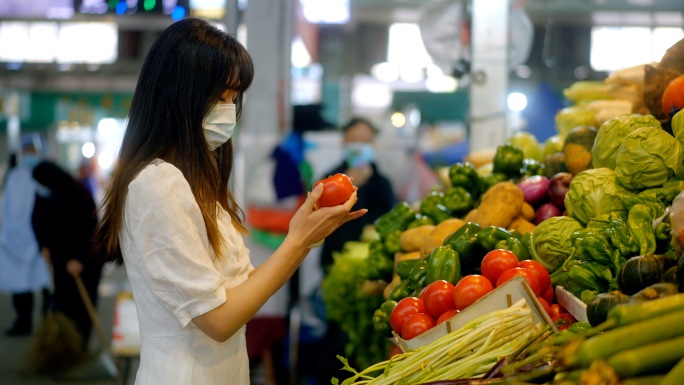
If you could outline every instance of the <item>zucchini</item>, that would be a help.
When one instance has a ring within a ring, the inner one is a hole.
[[[661,381],[664,377],[664,375],[646,375],[648,376],[643,376],[631,378],[627,378],[621,381],[619,385],[656,385],[654,384],[662,385]]]
[[[678,294],[640,303],[630,304],[623,304],[616,306],[609,311],[607,320],[597,328],[608,329],[618,326],[622,326],[671,313],[680,310],[684,310],[684,292]]]
[[[641,374],[650,373],[666,372],[675,366],[684,356],[684,334],[676,338],[672,338],[619,352],[607,359],[607,363],[613,368],[620,378],[634,377]],[[648,334],[656,330],[650,329],[644,329],[641,334]],[[668,328],[668,325],[660,325],[663,329]],[[676,325],[670,324],[670,328]]]
[[[674,338],[684,336],[684,322],[680,322],[684,317],[684,309],[666,315],[646,320],[611,330],[584,340],[576,350],[572,349],[564,358],[564,362],[573,367],[588,367],[595,360],[606,359],[618,353],[636,348],[640,346]],[[681,347],[684,349],[684,342]]]

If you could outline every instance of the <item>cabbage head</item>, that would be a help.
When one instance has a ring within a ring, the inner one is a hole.
[[[596,126],[595,113],[594,111],[585,107],[577,106],[572,106],[561,109],[555,114],[555,120],[556,128],[559,134],[564,137],[574,128],[578,126]]]
[[[592,163],[594,168],[599,168],[606,167],[614,170],[616,166],[617,153],[626,136],[637,129],[643,127],[661,128],[660,122],[653,115],[627,114],[615,117],[605,122],[600,126],[592,148]]]
[[[671,127],[674,135],[677,140],[684,146],[684,108],[675,113],[671,120]]]
[[[623,210],[622,200],[633,194],[617,183],[616,173],[612,170],[608,168],[595,168],[583,171],[578,174],[571,180],[568,191],[565,197],[564,202],[568,215],[585,225],[592,219],[606,213]]]
[[[661,186],[675,174],[681,174],[683,155],[681,143],[664,130],[647,127],[642,127],[627,135],[619,149],[617,155],[615,172],[618,182],[627,189],[634,191],[642,190],[648,188]]]
[[[561,266],[573,251],[573,244],[571,240],[572,233],[583,228],[581,224],[574,219],[567,216],[555,216],[547,219],[541,222],[535,229],[532,234],[531,241],[531,251],[533,259],[541,263],[545,268],[551,272]]]
[[[542,152],[542,148],[536,137],[532,133],[520,131],[515,134],[506,141],[510,144],[516,146],[522,149],[525,159],[533,159],[541,162],[543,159]]]

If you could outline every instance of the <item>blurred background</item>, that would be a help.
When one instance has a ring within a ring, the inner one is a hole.
[[[25,135],[39,136],[42,155],[56,161],[72,174],[91,181],[96,200],[100,199],[118,152],[138,73],[149,47],[161,31],[176,20],[188,17],[208,18],[225,30],[239,37],[253,56],[257,76],[245,99],[243,115],[237,131],[234,190],[242,208],[290,210],[296,202],[280,197],[272,179],[277,165],[272,155],[274,148],[288,146],[293,133],[301,134],[303,160],[307,163],[309,179],[318,178],[342,159],[340,126],[354,116],[367,117],[380,129],[376,142],[377,163],[390,180],[400,200],[412,201],[424,195],[439,178],[432,171],[474,154],[490,150],[519,132],[531,133],[540,144],[556,134],[556,112],[571,103],[562,92],[574,82],[603,80],[614,71],[660,60],[666,49],[684,37],[684,4],[679,0],[30,0],[0,0],[0,178],[8,169],[10,154],[18,153]],[[285,317],[316,331],[316,321],[306,320],[310,310],[297,308],[297,298],[308,298],[320,284],[321,274],[314,250],[291,286],[285,287],[259,312],[262,317]],[[98,311],[108,333],[113,328],[118,295],[128,289],[122,269],[108,265],[100,290]],[[0,383],[51,383],[49,379],[18,373],[13,353],[26,348],[30,338],[11,339],[1,336],[0,341]],[[255,266],[269,256],[282,234],[254,226],[254,235],[249,241]],[[0,322],[11,323],[9,298],[0,293]]]

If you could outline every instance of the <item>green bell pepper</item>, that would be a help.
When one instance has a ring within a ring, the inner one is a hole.
[[[521,261],[531,259],[528,249],[524,245],[521,240],[513,236],[509,238],[504,240],[499,241],[496,245],[495,249],[503,249],[508,250],[514,253],[520,262]]]
[[[481,229],[477,235],[477,239],[479,243],[486,251],[490,251],[496,249],[499,242],[508,240],[515,237],[506,229],[501,227],[495,226],[488,226]]]
[[[604,265],[612,265],[613,263],[612,257],[613,251],[611,246],[606,238],[598,233],[591,232],[587,232],[582,236],[574,240],[575,253],[577,254],[577,258],[581,260],[593,260]]]
[[[510,180],[510,177],[505,174],[501,173],[491,173],[481,179],[481,186],[480,188],[483,193],[490,189],[493,186],[498,183]]]
[[[415,286],[419,284],[424,278],[426,274],[427,270],[428,262],[428,257],[420,258],[417,263],[415,263],[413,267],[409,273],[407,280],[411,285],[411,286]]]
[[[374,280],[379,279],[383,279],[390,282],[394,266],[393,259],[385,250],[383,245],[383,241],[379,240],[369,242],[369,253],[366,259],[366,268],[363,273],[366,279]]]
[[[438,280],[445,280],[453,284],[456,284],[460,280],[461,276],[459,255],[449,246],[438,246],[427,256],[426,283],[429,284]]]
[[[393,336],[392,332],[392,328],[390,322],[390,316],[397,304],[397,302],[393,300],[388,300],[383,302],[379,308],[375,310],[373,315],[372,322],[374,330],[384,337],[389,338]]]
[[[586,267],[582,265],[578,264],[571,267],[568,272],[568,276],[569,280],[575,282],[582,290],[587,289],[592,290],[596,290],[600,292],[605,292],[607,289],[607,285],[603,284],[599,278],[592,271]]]
[[[420,260],[421,259],[411,259],[407,260],[399,261],[396,266],[396,274],[402,279],[407,279],[412,269]]]
[[[425,215],[418,213],[416,213],[413,220],[409,222],[408,226],[407,224],[407,229],[409,229],[425,225],[435,225],[435,222],[429,217]]]
[[[523,166],[524,154],[521,148],[510,144],[505,144],[498,146],[493,161],[493,173],[501,173],[506,175],[510,178],[516,178],[520,176],[520,173]]]
[[[462,187],[450,187],[445,191],[442,203],[455,217],[461,217],[465,215],[474,208],[474,203],[472,195],[467,190]]]
[[[388,254],[392,256],[396,253],[402,251],[401,242],[400,244],[400,239],[402,232],[401,230],[395,230],[386,236],[383,241],[383,245],[385,250]]]
[[[432,219],[435,223],[439,223],[445,220],[453,218],[451,212],[444,204],[444,193],[436,191],[433,191],[421,200],[420,205],[420,213],[427,216]]]
[[[451,247],[459,256],[461,267],[462,275],[478,269],[485,252],[478,242],[477,235],[481,231],[481,227],[477,223],[468,222],[462,226],[456,231],[445,238],[443,245]]]
[[[610,240],[613,247],[619,251],[622,256],[626,258],[629,256],[638,252],[638,248],[630,234],[627,224],[624,219],[620,217],[616,217],[610,222],[605,230],[605,234]]]
[[[390,292],[388,296],[389,300],[399,301],[406,297],[411,296],[412,291],[409,280],[401,280],[399,284],[394,287]]]
[[[654,214],[652,207],[645,204],[636,204],[629,210],[627,223],[629,232],[639,249],[639,255],[655,254],[656,246],[656,238],[654,230],[652,226],[652,222],[656,217]]]
[[[676,196],[680,192],[684,190],[684,181],[677,179],[666,182],[662,187],[648,189],[640,192],[638,195],[642,197],[646,197],[658,200],[666,205],[670,205]]]
[[[405,230],[408,223],[415,219],[415,212],[407,202],[399,202],[388,212],[382,215],[374,222],[375,228],[382,239],[389,234],[397,230]]]
[[[523,164],[521,170],[521,177],[534,176],[538,175],[545,176],[545,168],[544,164],[534,159],[528,158],[523,160]]]
[[[663,241],[667,241],[671,240],[672,236],[672,228],[670,223],[664,222],[659,223],[654,230],[656,240]]]
[[[480,196],[480,177],[475,168],[474,165],[468,162],[457,162],[450,167],[448,171],[449,179],[452,187],[461,187],[470,193],[474,200]]]

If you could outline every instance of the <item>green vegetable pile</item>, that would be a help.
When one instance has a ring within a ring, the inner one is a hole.
[[[348,337],[348,341],[345,347],[344,355],[357,365],[362,367],[369,366],[386,358],[389,351],[388,341],[374,330],[372,317],[374,312],[384,301],[383,295],[370,295],[365,291],[364,284],[368,284],[363,272],[367,269],[369,254],[369,244],[364,242],[347,242],[342,252],[334,254],[334,262],[322,282],[323,298],[329,319],[339,324],[341,329]]]

